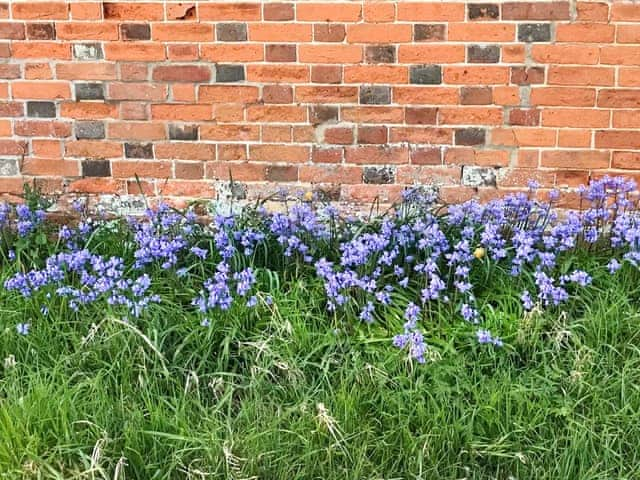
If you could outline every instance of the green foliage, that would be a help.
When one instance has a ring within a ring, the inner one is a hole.
[[[0,290],[0,362],[0,479],[174,479],[178,478],[349,479],[631,479],[640,477],[640,424],[637,420],[640,409],[640,317],[638,271],[627,265],[614,276],[594,266],[603,262],[584,253],[567,260],[596,273],[593,284],[565,305],[565,310],[522,315],[518,287],[509,275],[492,272],[478,297],[488,329],[498,324],[506,342],[503,349],[483,348],[460,322],[450,322],[449,311],[430,311],[436,334],[429,341],[440,354],[425,365],[406,363],[404,354],[390,347],[391,331],[376,325],[353,328],[359,321],[331,316],[325,311],[320,281],[287,281],[267,269],[259,273],[260,290],[273,292],[273,305],[261,300],[256,310],[239,305],[212,318],[209,329],[199,325],[200,319],[184,306],[194,287],[177,278],[163,278],[163,303],[154,305],[133,324],[93,306],[74,314],[61,300],[50,299],[48,316],[43,317],[38,299],[25,300],[16,293]],[[117,245],[96,233],[103,252],[127,249],[123,242]],[[18,336],[14,326],[21,321],[37,325],[28,336]]]

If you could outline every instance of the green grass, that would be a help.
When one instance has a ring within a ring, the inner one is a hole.
[[[426,326],[438,357],[424,365],[411,364],[389,344],[393,332],[377,325],[366,327],[355,319],[334,317],[325,312],[321,284],[271,280],[274,304],[251,311],[240,306],[213,319],[210,329],[199,326],[200,319],[182,304],[191,294],[168,281],[161,302],[133,324],[125,323],[97,306],[76,314],[54,298],[47,318],[40,314],[38,301],[24,300],[17,294],[0,290],[0,360],[14,356],[16,365],[0,367],[0,479],[104,479],[249,478],[272,479],[640,479],[640,290],[638,273],[627,267],[612,278],[605,271],[595,276],[594,284],[560,310],[523,316],[519,303],[519,292],[506,276],[493,275],[481,293],[487,325],[506,339],[502,350],[476,344],[472,328],[437,311]],[[34,325],[29,336],[18,336],[14,325],[27,319]]]

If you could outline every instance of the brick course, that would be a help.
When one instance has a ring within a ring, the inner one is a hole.
[[[143,1],[0,1],[0,173],[0,193],[16,193],[16,185],[35,178],[48,192],[80,194],[123,193],[180,196],[213,196],[217,185],[232,176],[242,197],[253,198],[284,186],[292,191],[311,189],[324,192],[324,198],[343,201],[394,200],[405,186],[436,181],[447,199],[460,200],[476,194],[483,200],[526,187],[528,178],[540,179],[544,186],[573,187],[591,177],[615,172],[640,177],[640,5],[632,1],[414,1],[410,0],[296,1]]]

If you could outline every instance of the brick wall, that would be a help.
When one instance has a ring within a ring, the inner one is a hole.
[[[503,191],[520,188],[532,177],[546,186],[574,186],[608,170],[635,175],[640,169],[640,3],[589,1],[515,1],[486,3],[426,1],[224,2],[125,1],[17,1],[0,3],[0,192],[18,193],[24,180],[36,179],[45,191],[69,193],[140,193],[209,198],[231,174],[238,183],[235,195],[252,197],[267,194],[283,186],[296,190],[316,189],[333,199],[367,201],[379,195],[384,200],[393,199],[406,184],[439,183],[446,200],[461,199],[476,194],[486,199]]]

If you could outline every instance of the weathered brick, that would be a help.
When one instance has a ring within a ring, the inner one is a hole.
[[[241,42],[247,40],[247,25],[244,23],[222,23],[216,25],[216,37],[218,41],[227,42]]]
[[[273,62],[295,62],[297,58],[297,52],[296,45],[284,44],[273,44],[271,45],[266,45],[265,50],[265,57],[266,61]]]
[[[83,177],[111,177],[111,165],[109,160],[83,160],[81,163],[81,173]]]
[[[442,83],[442,68],[438,65],[421,65],[419,66],[412,66],[410,69],[410,82],[414,84],[433,85]]]
[[[19,164],[17,159],[4,159],[0,158],[0,177],[6,177],[19,176],[20,172]]]
[[[294,10],[294,3],[267,3],[263,5],[263,19],[266,21],[288,21],[293,20],[295,15]]]
[[[391,103],[391,94],[390,87],[384,86],[375,85],[373,86],[362,86],[360,89],[360,103],[363,104],[378,105],[382,105]]]
[[[140,144],[142,143],[125,143],[125,157],[130,158],[146,159],[150,159],[154,158],[153,151],[153,145],[150,143]]]
[[[396,49],[394,45],[369,45],[365,47],[365,61],[368,63],[395,63],[396,59]]]
[[[35,40],[52,40],[56,38],[56,32],[54,23],[28,23],[26,30],[27,38]]]
[[[75,83],[75,96],[76,100],[104,100],[104,85],[101,83]]]
[[[94,60],[100,60],[104,58],[102,47],[100,43],[77,43],[73,45],[73,55],[76,60],[85,60],[89,61]]]
[[[81,121],[75,123],[75,135],[77,139],[105,139],[105,128],[103,122],[91,121]]]
[[[153,80],[164,82],[180,82],[197,83],[208,82],[211,77],[211,72],[210,67],[193,65],[173,65],[169,66],[156,66],[153,71]]]
[[[151,36],[150,24],[138,23],[125,23],[120,25],[120,36],[122,40],[128,41],[149,40]]]
[[[467,5],[467,15],[469,20],[497,20],[500,16],[500,7],[498,4],[484,3],[471,3]]]
[[[544,67],[513,67],[511,70],[511,83],[520,85],[524,85],[537,84],[544,83],[544,79],[545,73]]]
[[[518,40],[522,42],[547,42],[551,40],[551,25],[547,23],[540,23],[536,24],[518,24]]]
[[[491,88],[487,87],[461,87],[460,102],[463,105],[486,105],[492,103],[492,92]]]
[[[464,129],[459,129],[455,131],[455,145],[461,145],[466,146],[483,145],[485,142],[486,132],[484,129],[474,128],[466,128]]]
[[[413,37],[414,41],[419,42],[426,42],[441,41],[445,40],[446,34],[446,26],[443,24],[414,24]]]
[[[245,80],[245,73],[243,65],[227,65],[219,64],[215,67],[216,71],[215,80],[220,83],[226,83],[237,82]]]
[[[31,102],[27,102],[27,117],[44,118],[56,118],[56,106],[54,102],[40,101],[35,101]]]
[[[199,129],[198,125],[191,125],[173,124],[169,124],[169,139],[173,140],[192,141],[198,140],[198,133]]]
[[[496,171],[494,168],[474,166],[468,166],[466,165],[462,167],[462,184],[466,186],[477,187],[496,187]]]
[[[338,24],[315,24],[313,32],[314,40],[318,42],[341,42],[345,39],[346,35],[346,30],[344,25]]]
[[[393,184],[395,181],[395,169],[391,167],[364,167],[363,172],[362,179],[365,184]]]
[[[467,63],[498,63],[500,60],[500,47],[496,45],[471,45],[467,47]]]

